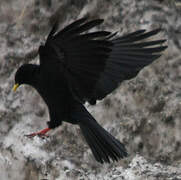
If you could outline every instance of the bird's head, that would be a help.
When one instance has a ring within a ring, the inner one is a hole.
[[[35,81],[35,75],[37,71],[36,70],[38,69],[37,65],[29,64],[23,64],[23,65],[19,67],[15,75],[15,84],[13,88],[13,91],[17,91],[16,90],[20,85],[25,84],[33,85],[33,84]]]

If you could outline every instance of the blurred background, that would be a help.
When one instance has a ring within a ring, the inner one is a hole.
[[[141,0],[75,0],[1,0],[0,3],[0,170],[0,179],[5,180],[33,180],[92,179],[128,179],[132,180],[137,179],[165,179],[174,178],[181,179],[181,58],[181,3],[177,0],[153,0],[149,1]],[[114,32],[118,31],[120,35],[140,29],[144,29],[151,30],[158,27],[164,29],[156,38],[167,39],[168,49],[163,52],[163,56],[148,67],[144,68],[137,77],[129,81],[124,81],[118,89],[95,106],[86,105],[88,109],[102,126],[118,139],[124,143],[128,150],[130,156],[126,159],[120,161],[116,163],[101,165],[96,162],[80,133],[79,128],[65,123],[54,131],[49,134],[49,137],[43,139],[38,137],[30,139],[23,135],[45,128],[49,118],[46,106],[36,91],[31,86],[23,86],[15,93],[12,92],[12,87],[14,83],[14,75],[18,67],[24,63],[38,63],[38,59],[37,50],[40,44],[44,43],[46,36],[49,32],[57,16],[60,21],[60,28],[83,16],[87,16],[91,19],[98,18],[104,18],[106,22],[98,28]]]

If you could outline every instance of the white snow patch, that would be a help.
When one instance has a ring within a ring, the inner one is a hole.
[[[61,161],[62,166],[67,167],[68,169],[72,169],[76,167],[71,163],[71,162],[67,160],[62,160],[64,161]]]
[[[23,154],[26,158],[29,157],[34,158],[32,159],[37,159],[46,161],[47,160],[51,157],[54,156],[54,153],[48,153],[43,149],[41,149],[43,145],[47,142],[47,139],[43,139],[39,137],[28,138],[23,135],[27,133],[25,133],[24,130],[25,129],[30,132],[30,129],[28,125],[27,127],[27,123],[32,120],[28,117],[27,116],[25,124],[21,122],[17,124],[16,124],[12,130],[9,133],[7,137],[5,137],[3,144],[5,148],[12,147],[13,147],[13,150],[17,153]]]

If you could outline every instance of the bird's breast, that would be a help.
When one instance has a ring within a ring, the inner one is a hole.
[[[37,86],[37,89],[39,93],[42,97],[48,106],[58,106],[63,103],[66,99],[68,93],[68,89],[67,84],[64,77],[59,73],[47,73],[45,74],[41,74],[39,80],[39,82]]]

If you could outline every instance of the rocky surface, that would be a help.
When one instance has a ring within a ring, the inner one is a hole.
[[[0,125],[0,175],[2,180],[32,180],[87,179],[112,179],[139,180],[146,179],[150,180],[165,179],[173,180],[181,179],[181,84],[181,56],[180,52],[181,44],[181,7],[178,1],[167,0],[163,1],[157,0],[148,1],[140,0],[116,0],[112,1],[104,0],[81,0],[77,1],[69,0],[46,0],[42,1],[34,0],[8,0],[10,1],[1,0],[0,5]],[[86,15],[92,18],[105,18],[105,23],[99,28],[114,31],[118,31],[122,34],[142,28],[151,29],[162,26],[163,30],[159,37],[168,39],[168,48],[161,58],[148,67],[144,68],[137,77],[132,80],[123,82],[120,87],[103,101],[99,102],[97,106],[88,106],[89,110],[99,122],[110,132],[125,144],[129,152],[129,157],[116,163],[101,165],[96,163],[89,149],[85,143],[80,133],[79,128],[68,124],[64,124],[49,134],[49,137],[44,139],[37,137],[30,139],[23,135],[46,127],[46,122],[48,118],[47,108],[38,94],[33,88],[26,86],[20,88],[16,93],[12,93],[12,88],[14,81],[14,74],[17,68],[23,63],[27,62],[38,63],[37,50],[40,43],[43,42],[55,18],[59,15],[62,28],[66,24],[76,19]]]

